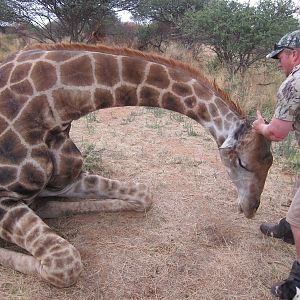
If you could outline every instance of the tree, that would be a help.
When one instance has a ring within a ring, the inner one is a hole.
[[[292,30],[296,30],[299,25],[293,14],[296,10],[292,0],[263,0],[254,6],[233,0],[217,0],[210,3],[203,9],[199,11],[191,11],[187,12],[179,25],[181,31],[185,37],[195,41],[200,42],[210,47],[216,54],[220,62],[224,63],[228,70],[232,73],[240,72],[243,73],[250,65],[263,58],[276,41],[284,34]]]
[[[86,40],[92,32],[95,26],[105,22],[108,18],[117,20],[116,11],[123,9],[129,9],[132,5],[131,1],[119,0],[105,0],[103,1],[97,0],[25,0],[21,1],[17,0],[5,1],[9,9],[14,11],[18,18],[29,25],[31,30],[30,34],[34,33],[34,38],[40,41],[50,40],[54,42],[60,41],[67,37],[72,42],[80,42]]]

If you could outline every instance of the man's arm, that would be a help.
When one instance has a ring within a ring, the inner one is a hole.
[[[289,132],[293,130],[293,123],[294,122],[281,120],[273,117],[270,123],[269,124],[265,124],[265,122],[260,112],[258,110],[257,113],[257,118],[253,123],[253,128],[260,134],[261,134],[271,141],[280,141],[284,139],[288,134]]]

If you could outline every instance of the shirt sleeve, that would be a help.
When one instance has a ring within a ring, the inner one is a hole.
[[[300,99],[300,78],[296,78],[290,75],[281,85],[278,91],[277,96],[277,102],[275,110],[274,117],[281,120],[290,121],[294,122],[298,111],[299,111]]]

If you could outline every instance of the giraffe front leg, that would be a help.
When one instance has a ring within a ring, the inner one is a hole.
[[[0,237],[21,247],[28,251],[32,255],[23,254],[13,251],[5,249],[0,249],[0,264],[12,268],[17,271],[27,274],[38,274],[45,281],[57,287],[67,287],[75,284],[82,269],[82,265],[80,255],[76,248],[53,231],[28,207],[24,203],[20,203],[10,204],[10,207],[6,207],[2,204],[1,212],[5,211],[0,222]]]
[[[134,210],[134,211],[145,212],[151,207],[152,201],[152,196],[147,186],[143,184],[122,182],[105,178],[98,175],[93,175],[85,173],[82,173],[76,182],[69,185],[64,189],[60,191],[51,191],[46,189],[39,194],[39,197],[56,197],[77,198],[76,201],[54,201],[50,200],[43,202],[40,198],[41,205],[36,212],[43,218],[49,218],[72,214],[90,212],[110,212]],[[85,200],[84,198],[91,199],[95,200]]]

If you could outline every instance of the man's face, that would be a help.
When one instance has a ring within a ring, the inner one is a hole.
[[[291,72],[295,66],[294,62],[293,53],[294,50],[286,49],[282,50],[277,56],[278,60],[278,67],[283,71],[286,76],[287,77]]]

